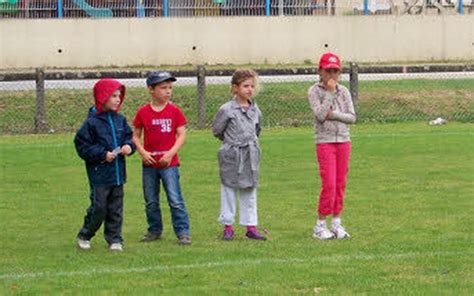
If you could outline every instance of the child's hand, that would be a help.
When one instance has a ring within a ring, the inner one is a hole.
[[[107,151],[106,156],[106,162],[110,162],[109,163],[113,161],[116,157],[116,156],[113,152]]]
[[[327,82],[326,87],[327,91],[331,92],[335,92],[336,88],[336,81],[333,79],[331,79]]]
[[[326,116],[326,120],[331,119],[333,112],[332,107],[331,107],[328,112]]]
[[[127,144],[121,147],[121,154],[125,156],[130,155],[132,151],[131,146]]]
[[[168,167],[170,164],[173,157],[174,156],[168,153],[166,153],[160,158],[159,162],[160,166],[164,167]]]
[[[145,150],[144,151],[140,153],[143,159],[143,161],[145,164],[146,165],[152,165],[156,164],[156,161],[151,153]]]
[[[331,119],[333,113],[332,109],[330,109],[327,114],[326,119],[326,120]]]

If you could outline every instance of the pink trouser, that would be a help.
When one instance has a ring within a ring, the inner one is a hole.
[[[338,215],[342,212],[347,178],[351,146],[351,142],[346,142],[344,143],[325,143],[317,144],[316,147],[317,158],[319,163],[321,182],[321,187],[318,210],[319,214],[327,216],[328,215]]]

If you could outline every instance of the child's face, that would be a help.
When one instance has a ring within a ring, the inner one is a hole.
[[[340,74],[340,70],[336,69],[320,69],[319,72],[320,77],[322,82],[326,85],[328,81],[332,79],[337,82],[339,80]]]
[[[233,85],[232,88],[233,94],[238,96],[243,99],[247,100],[251,100],[251,99],[255,94],[256,83],[255,79],[251,78],[250,78],[246,80],[245,80],[238,85]]]
[[[150,86],[148,87],[149,91],[153,98],[154,99],[158,100],[167,101],[171,98],[172,95],[173,83],[172,81],[164,81],[154,86],[154,87]]]
[[[120,95],[121,93],[119,89],[112,94],[112,96],[104,103],[103,107],[104,111],[117,111],[120,105],[120,101],[121,101]]]

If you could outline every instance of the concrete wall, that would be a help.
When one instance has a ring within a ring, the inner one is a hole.
[[[364,62],[455,60],[474,60],[474,16],[414,16],[342,17],[269,17],[200,18],[112,19],[96,20],[88,19],[66,20],[0,20],[0,68],[57,67],[121,66],[202,63],[214,64],[219,63],[301,63],[306,60],[314,61],[318,55],[329,50],[339,53],[343,59]]]

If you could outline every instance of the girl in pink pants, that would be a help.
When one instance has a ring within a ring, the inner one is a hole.
[[[324,240],[335,238],[341,239],[349,237],[341,221],[350,153],[351,147],[349,125],[357,121],[350,93],[347,88],[337,83],[341,72],[341,63],[339,57],[331,53],[326,53],[320,57],[319,68],[320,82],[312,86],[308,92],[309,103],[315,115],[316,150],[321,179],[321,190],[319,198],[318,215],[318,220],[312,237]],[[332,230],[327,229],[326,218],[332,215]]]

